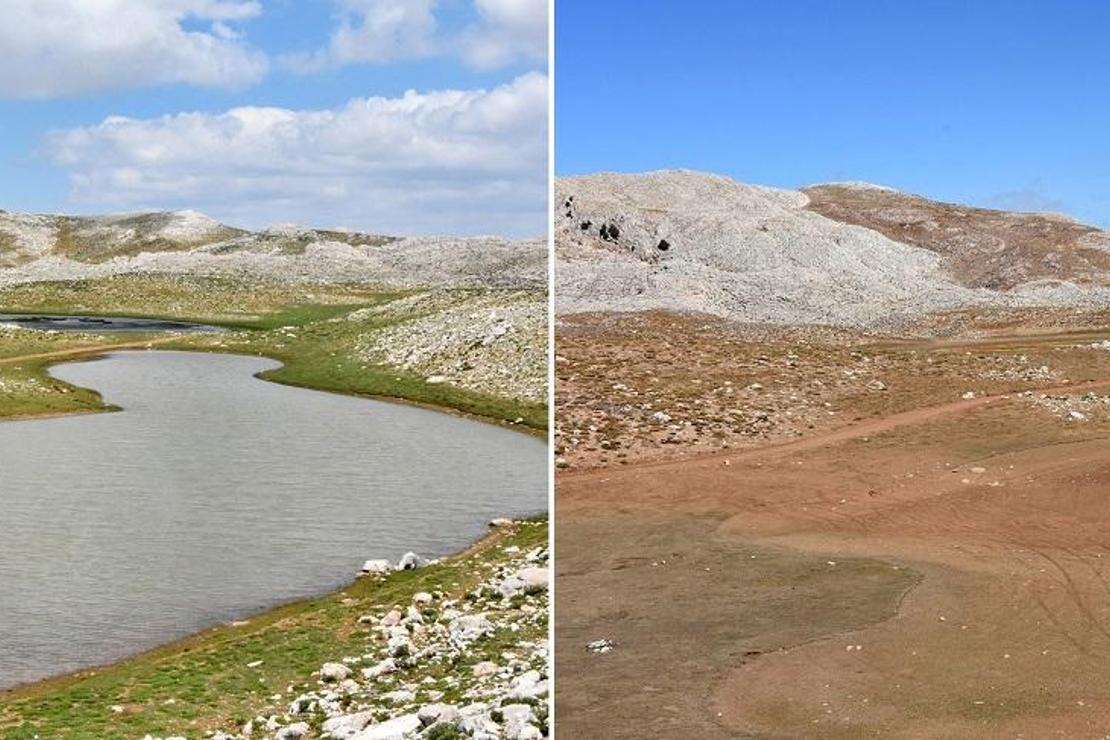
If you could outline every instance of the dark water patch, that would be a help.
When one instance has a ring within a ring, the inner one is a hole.
[[[6,324],[27,329],[96,333],[111,332],[210,332],[223,331],[219,327],[193,323],[167,320],[96,316],[35,315],[0,314],[0,327]]]

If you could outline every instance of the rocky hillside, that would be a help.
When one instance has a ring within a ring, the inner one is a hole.
[[[967,307],[1083,306],[1091,308],[1110,305],[1110,242],[1106,233],[1055,215],[1008,213],[943,204],[865,184],[822,185],[799,191],[746,185],[724,177],[685,171],[669,171],[632,175],[603,174],[559,180],[556,189],[557,308],[561,313],[663,309],[698,311],[741,321],[778,324],[819,324],[859,328],[898,325],[938,311]]]
[[[83,217],[0,212],[0,286],[55,280],[83,280],[127,274],[169,274],[203,276],[227,276],[290,282],[354,283],[396,287],[542,287],[546,281],[546,246],[543,240],[511,241],[492,237],[472,238],[426,237],[408,238],[287,226],[283,225],[255,233],[223,225],[202,214],[190,211]]]
[[[1006,212],[939,202],[881,187],[846,184],[825,184],[802,189],[809,200],[805,208],[836,221],[861,226],[878,232],[893,240],[923,248],[940,255],[947,272],[957,281],[965,286],[1004,290],[1038,279],[1062,279],[1081,284],[1105,285],[1110,271],[1110,234],[1059,214]]]

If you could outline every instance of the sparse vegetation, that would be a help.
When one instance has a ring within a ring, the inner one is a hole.
[[[109,738],[141,738],[144,734],[196,736],[206,730],[236,731],[258,714],[275,709],[280,713],[298,694],[317,687],[311,676],[325,662],[343,655],[361,655],[369,651],[375,636],[359,619],[363,614],[382,614],[398,604],[409,604],[417,592],[442,592],[444,599],[463,599],[491,569],[510,558],[509,552],[547,546],[547,527],[544,519],[499,529],[462,555],[413,571],[397,571],[383,580],[363,577],[336,594],[291,604],[235,624],[222,626],[118,663],[0,693],[0,736],[8,739],[63,738],[70,740],[105,740]],[[547,639],[546,618],[510,634],[497,633],[477,643],[464,661],[427,666],[398,673],[398,681],[428,681],[429,688],[441,687],[444,702],[460,698],[460,687],[443,681],[450,676],[470,681],[472,665],[483,660],[501,661],[500,652],[523,641]]]

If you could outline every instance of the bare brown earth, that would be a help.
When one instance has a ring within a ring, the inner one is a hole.
[[[1104,284],[1106,271],[1110,271],[1110,253],[1105,232],[1058,214],[1016,213],[934,201],[901,192],[871,187],[855,187],[827,184],[803,189],[810,200],[807,208],[831,219],[875,230],[896,241],[921,247],[941,254],[950,273],[966,286],[1005,290],[1027,281],[1041,279],[1066,279],[1074,282]]]
[[[699,317],[659,315],[568,317],[559,326],[557,413],[562,461],[556,496],[557,660],[556,720],[561,736],[577,738],[1018,738],[1110,736],[1110,415],[1110,353],[1093,321],[1041,332],[1034,326],[979,322],[975,337],[947,340],[852,336],[804,330],[781,332],[715,324]],[[652,444],[663,431],[642,420],[643,404],[679,410],[680,430],[700,429],[680,443]],[[754,433],[724,423],[730,409],[769,409],[770,429]],[[602,638],[613,642],[610,652],[591,652],[585,645]],[[733,393],[755,383],[776,395]]]

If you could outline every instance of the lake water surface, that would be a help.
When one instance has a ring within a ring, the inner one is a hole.
[[[521,433],[424,409],[277,385],[251,376],[278,363],[260,358],[181,352],[119,352],[100,360],[58,366],[51,372],[65,381],[97,390],[124,412],[0,423],[0,688],[112,660],[280,602],[325,592],[347,583],[365,558],[387,557],[394,560],[410,549],[424,556],[447,556],[482,534],[490,518],[537,513],[546,509],[546,444]]]
[[[195,331],[208,332],[222,330],[213,326],[168,320],[116,317],[59,315],[32,315],[0,314],[0,327],[5,324],[28,329],[83,332],[122,332]]]

